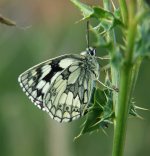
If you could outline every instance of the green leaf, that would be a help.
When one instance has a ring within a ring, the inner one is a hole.
[[[144,19],[143,20],[141,26],[139,26],[138,31],[139,29],[138,33],[139,31],[137,38],[135,48],[135,58],[138,57],[149,57],[150,59],[150,41],[149,43],[150,39],[150,15],[148,16]]]
[[[77,0],[71,0],[71,2],[73,2],[81,11],[83,15],[83,19],[82,20],[89,18],[94,12],[93,8],[88,5],[85,4]]]
[[[104,10],[104,9],[97,6],[94,6],[93,9],[94,9],[94,13],[93,16],[99,19],[106,19],[111,20],[115,17],[114,16],[111,12]]]
[[[120,19],[118,18],[120,18],[118,14],[115,12],[116,16],[112,13],[99,7],[93,7],[94,11],[93,15],[91,15],[91,17],[95,17],[98,21],[99,19],[100,25],[98,26],[100,26],[106,31],[108,31],[118,25],[123,26],[123,25]]]
[[[106,34],[106,33],[115,27],[119,25],[119,26],[124,27],[123,23],[121,22],[121,18],[120,11],[121,10],[117,9],[113,12],[108,11],[98,6],[90,6],[81,2],[78,0],[70,0],[81,10],[83,17],[81,20],[89,19],[93,18],[97,20],[98,24],[95,26],[91,26],[90,29],[95,35],[96,39],[96,43],[94,43],[94,46],[99,46],[107,48],[110,48],[112,44],[113,43],[107,43],[109,42],[104,39]]]
[[[102,90],[99,88],[94,88],[94,90],[91,101],[91,105],[88,111],[86,120],[85,121],[79,134],[75,139],[77,139],[81,136],[85,134],[90,133],[97,131],[101,130],[100,129],[104,130],[104,128],[107,128],[109,124],[112,124],[114,119],[113,101],[113,91],[108,89]],[[133,115],[132,116],[141,118],[139,114],[138,114],[136,110],[138,109],[137,106],[136,107],[132,101],[131,104],[129,111],[129,115]],[[105,79],[105,85],[110,86],[111,84],[108,74]]]
[[[112,100],[112,92],[111,92],[107,90],[100,90],[98,87],[95,91],[94,95],[92,99],[94,102],[90,108],[89,107],[89,111],[87,115],[87,118],[80,133],[75,139],[76,139],[82,135],[88,133],[95,132],[93,131],[101,129],[108,127],[108,124],[111,122],[112,118]]]
[[[97,19],[100,23],[98,26],[103,28],[106,32],[107,31],[111,29],[117,25],[121,25],[121,26],[123,25],[120,19],[119,18],[119,12],[118,10],[115,12],[116,16],[112,13],[108,11],[103,9],[103,8],[96,6],[92,6],[92,7],[81,2],[77,0],[71,0],[81,11],[83,15],[83,19],[82,20],[88,19],[89,18],[93,18]]]
[[[0,16],[0,23],[10,26],[16,26],[16,22],[11,20],[10,19],[5,17],[1,15]]]

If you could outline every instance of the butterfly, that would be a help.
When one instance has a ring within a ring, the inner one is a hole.
[[[89,107],[94,87],[96,82],[99,78],[99,64],[96,58],[95,54],[96,50],[90,46],[84,51],[79,54],[81,55],[75,54],[68,54],[57,57],[46,61],[34,66],[23,73],[19,76],[18,80],[23,90],[32,102],[38,107],[42,110],[48,112],[51,118],[59,122],[69,122],[79,118],[85,115]]]

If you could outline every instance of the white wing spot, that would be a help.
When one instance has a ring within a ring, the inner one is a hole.
[[[44,111],[46,111],[46,109],[44,108],[41,109]]]
[[[26,92],[26,90],[27,89],[23,88],[23,91]]]
[[[27,92],[25,92],[28,97],[29,95],[29,93]]]
[[[66,90],[67,80],[63,80],[65,81],[62,81],[61,85],[57,88],[56,93],[57,91],[57,95],[53,104],[56,106],[57,105],[58,105],[60,97],[61,97],[62,93]]]
[[[32,92],[32,95],[35,99],[37,96],[37,91],[36,90]]]
[[[61,84],[63,80],[62,79],[58,79],[58,81],[56,78],[55,87],[55,88],[59,87]],[[60,77],[60,76],[59,75],[59,77]]]
[[[43,72],[48,69],[51,69],[51,66],[50,65],[46,65],[42,67],[42,72]]]
[[[72,73],[70,75],[68,79],[68,84],[74,84],[79,76],[80,74],[80,68],[78,69]]]
[[[44,88],[43,87],[46,83],[46,81],[43,80],[39,81],[38,85],[35,87],[40,90],[40,89]]]
[[[61,110],[57,110],[56,112],[56,116],[60,118],[62,118],[62,114]]]
[[[74,59],[64,58],[66,59],[62,59],[59,63],[59,65],[60,67],[65,69],[66,68],[74,62],[76,61]]]
[[[87,95],[87,91],[85,91],[84,96],[84,103],[85,103],[89,102],[87,101],[88,99]]]
[[[71,66],[69,69],[70,72],[72,72],[76,70],[79,66]]]
[[[40,103],[39,101],[35,101],[35,102],[38,106]]]
[[[32,78],[30,81],[29,79],[28,85],[31,86],[34,82],[34,80]]]
[[[78,112],[73,111],[72,113],[72,117],[79,115],[81,114]]]
[[[71,117],[69,113],[68,112],[64,112],[63,117],[64,118],[69,118],[70,120]]]
[[[40,101],[42,101],[42,96],[39,96],[38,99]]]
[[[87,89],[87,82],[85,78],[84,83],[84,89]]]
[[[31,93],[32,91],[32,89],[30,87],[28,90],[28,93]]]
[[[19,83],[22,88],[23,86],[23,84],[19,81],[21,83]]]
[[[69,92],[66,100],[66,105],[72,105],[72,102],[73,96],[72,92]]]
[[[73,101],[73,106],[76,107],[80,108],[80,102],[78,94],[75,99]]]
[[[67,94],[65,93],[63,93],[60,98],[59,102],[60,104],[64,104],[66,100]]]
[[[41,109],[41,106],[39,105],[36,106],[40,109]]]
[[[48,90],[50,86],[50,85],[48,81],[44,87],[43,86],[42,93],[46,93]]]
[[[28,84],[26,84],[25,87],[27,90],[29,88]]]

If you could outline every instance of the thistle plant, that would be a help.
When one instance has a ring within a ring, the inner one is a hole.
[[[103,129],[111,124],[115,125],[114,126],[114,130],[113,147],[112,156],[123,156],[124,146],[127,127],[127,120],[129,115],[139,117],[136,109],[140,108],[133,104],[132,97],[141,64],[146,58],[150,58],[150,9],[148,0],[132,0],[128,1],[128,3],[124,0],[118,0],[117,6],[114,5],[113,0],[102,0],[103,6],[98,5],[94,6],[87,4],[83,3],[78,0],[71,0],[71,2],[80,9],[83,17],[80,21],[92,20],[93,18],[97,24],[95,25],[91,23],[89,28],[91,32],[95,35],[96,41],[92,45],[96,47],[100,47],[104,49],[106,54],[110,59],[109,68],[105,69],[106,75],[105,80],[105,84],[106,88],[102,89],[100,88],[98,83],[94,90],[91,102],[91,106],[89,109],[86,120],[80,133],[78,137],[86,133],[90,133],[101,128]],[[15,22],[7,18],[0,15],[0,23],[10,26],[16,26]],[[116,35],[119,30],[119,37]]]
[[[114,4],[112,0],[103,0],[103,6],[94,6],[87,4],[83,3],[78,0],[71,0],[80,10],[83,17],[81,21],[96,19],[97,25],[90,23],[90,32],[95,34],[96,41],[92,44],[97,47],[101,47],[106,50],[106,55],[109,55],[110,59],[110,68],[106,72],[105,85],[112,87],[118,88],[118,91],[115,90],[113,91],[107,88],[103,89],[96,87],[93,96],[91,103],[92,103],[88,113],[87,118],[79,135],[80,136],[86,133],[89,133],[102,128],[108,127],[109,124],[113,123],[114,127],[114,135],[112,156],[123,156],[124,147],[127,125],[127,120],[129,115],[140,117],[137,113],[137,108],[134,104],[132,100],[132,96],[135,87],[138,74],[141,64],[146,58],[150,58],[150,10],[149,6],[148,1],[138,0],[139,1],[133,0],[128,1],[128,3],[124,0],[118,0],[117,8]],[[119,39],[116,35],[119,30]]]

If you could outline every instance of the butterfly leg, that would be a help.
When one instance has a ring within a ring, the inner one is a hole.
[[[119,89],[118,88],[114,86],[110,87],[106,85],[99,80],[97,79],[96,81],[100,84],[104,86],[106,88],[113,91],[119,92]]]
[[[96,58],[100,59],[101,60],[110,60],[111,59],[110,56],[106,55],[107,56],[101,57],[97,56]]]

